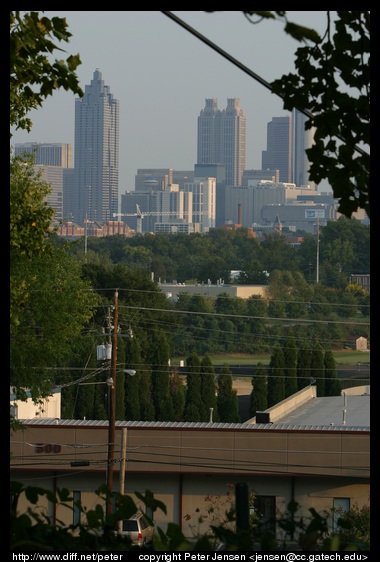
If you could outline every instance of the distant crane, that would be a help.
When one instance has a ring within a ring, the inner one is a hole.
[[[146,216],[169,216],[182,215],[187,215],[189,212],[179,211],[154,211],[142,212],[138,204],[136,204],[136,213],[113,213],[113,217],[119,216],[117,217],[126,216],[133,216],[137,217],[137,224],[136,233],[142,233],[142,219]],[[205,215],[207,213],[200,213]],[[191,213],[194,214],[199,214],[199,213]],[[181,218],[180,216],[176,218]]]

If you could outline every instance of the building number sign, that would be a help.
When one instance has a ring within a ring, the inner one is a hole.
[[[52,443],[54,444],[46,443],[47,444],[41,443],[35,443],[34,449],[35,453],[44,454],[56,453],[60,453],[61,451],[61,445]]]

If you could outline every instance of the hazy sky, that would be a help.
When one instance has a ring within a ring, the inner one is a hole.
[[[115,98],[120,99],[120,193],[133,189],[135,176],[138,168],[172,168],[176,170],[193,170],[197,155],[197,118],[204,107],[206,98],[217,98],[219,110],[226,107],[228,98],[238,98],[247,119],[247,169],[261,169],[261,157],[267,141],[267,123],[274,117],[289,115],[283,108],[282,101],[265,87],[159,11],[44,11],[47,17],[66,17],[72,37],[69,44],[59,44],[67,53],[63,56],[79,53],[82,61],[77,71],[82,89],[89,84],[97,67],[101,71],[103,79]],[[302,45],[286,34],[282,23],[267,19],[253,26],[240,10],[209,13],[201,11],[173,11],[176,15],[267,82],[294,71],[295,50]],[[11,144],[18,142],[74,143],[75,96],[61,89],[45,102],[43,107],[30,113],[33,124],[31,133],[15,132]],[[322,35],[326,27],[326,11],[294,11],[286,13],[291,21],[314,28]],[[319,187],[326,189],[326,182]],[[54,57],[60,58],[56,51]]]

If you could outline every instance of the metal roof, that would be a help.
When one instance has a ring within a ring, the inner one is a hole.
[[[338,427],[352,430],[362,428],[370,428],[370,395],[351,395],[347,394],[344,396],[320,397],[316,397],[282,417],[280,421],[282,425],[285,424],[293,426],[315,425],[327,427]]]
[[[294,409],[285,413],[281,418],[277,417],[275,422],[263,423],[232,423],[210,422],[133,421],[116,421],[116,427],[154,428],[193,429],[208,429],[212,427],[216,429],[247,430],[257,429],[261,430],[328,431],[370,431],[370,394],[347,394],[339,396],[325,397],[313,397]],[[22,423],[30,425],[51,425],[89,427],[108,427],[108,420],[75,420],[52,418],[35,418],[31,419],[18,420]]]

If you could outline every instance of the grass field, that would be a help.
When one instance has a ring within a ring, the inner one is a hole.
[[[269,364],[270,360],[270,355],[231,354],[225,355],[210,355],[211,360],[214,365],[221,365],[225,364],[230,365],[255,365],[259,362],[265,365]],[[337,365],[345,365],[370,364],[370,351],[365,352],[345,349],[338,351],[334,351],[333,354]],[[186,364],[186,357],[171,358],[171,365],[179,365],[182,359]]]

